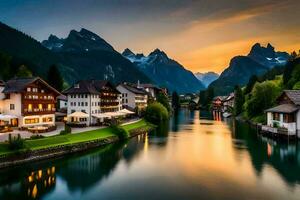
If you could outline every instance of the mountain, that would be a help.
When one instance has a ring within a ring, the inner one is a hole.
[[[0,22],[0,65],[4,66],[3,62],[9,62],[8,66],[5,63],[5,70],[0,70],[0,78],[10,78],[16,74],[17,68],[24,63],[33,73],[33,75],[45,78],[49,69],[52,64],[56,64],[63,76],[65,81],[70,84],[83,79],[105,79],[110,80],[116,83],[125,81],[130,82],[136,82],[139,80],[142,82],[151,82],[151,80],[133,64],[116,51],[112,46],[99,36],[85,29],[79,31],[71,30],[67,38],[59,38],[53,35],[49,36],[48,40],[43,41],[42,44],[31,37],[23,33]]]
[[[275,66],[279,66],[285,64],[289,58],[288,54],[284,52],[276,52],[271,44],[268,44],[267,47],[264,47],[257,43],[252,46],[250,53],[246,56],[237,56],[231,59],[229,66],[222,72],[219,78],[211,83],[208,87],[213,87],[216,95],[225,95],[233,91],[235,85],[243,86],[248,83],[249,78],[253,75],[260,75],[264,73]]]
[[[289,54],[285,52],[276,52],[273,46],[269,43],[268,42],[267,47],[260,46],[262,45],[258,43],[256,43],[251,49],[250,53],[247,56],[251,58],[262,65],[266,66],[270,68],[274,67],[275,66],[285,65],[289,57]]]
[[[217,79],[218,79],[219,76],[220,75],[214,72],[212,72],[202,73],[198,72],[194,74],[198,80],[199,80],[203,83],[205,87],[208,87],[209,84]]]
[[[105,79],[117,83],[125,81],[130,82],[137,82],[139,79],[143,82],[151,82],[151,80],[139,70],[136,66],[126,59],[119,53],[106,41],[96,34],[86,29],[83,28],[79,31],[71,30],[68,36],[60,39],[53,35],[49,36],[48,40],[44,40],[42,44],[57,55],[61,56],[64,60],[63,64],[72,68],[76,75],[72,77],[65,77],[71,82],[82,79]]]
[[[197,92],[205,88],[203,84],[195,77],[193,73],[187,70],[180,64],[174,60],[170,59],[165,52],[158,49],[156,49],[147,56],[143,54],[134,54],[130,49],[125,49],[122,55],[133,63],[138,66],[141,71],[142,71],[159,86],[166,87],[171,91],[176,91],[179,93],[184,93]]]
[[[6,70],[14,72],[11,74],[13,75],[17,69],[14,69],[24,63],[34,74],[40,76],[45,77],[46,74],[50,65],[54,63],[58,63],[60,60],[59,56],[54,54],[46,48],[42,46],[39,42],[27,35],[23,33],[0,22],[0,53],[10,58],[10,68]],[[0,70],[0,75],[4,71]]]

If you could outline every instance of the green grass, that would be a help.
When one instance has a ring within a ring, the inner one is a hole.
[[[63,145],[73,144],[94,140],[107,138],[115,135],[112,129],[110,128],[104,128],[75,134],[62,135],[52,136],[39,139],[31,140],[30,139],[25,141],[24,144],[25,145],[24,149],[34,150],[52,147]],[[141,128],[149,128],[153,126],[144,120],[142,120],[135,123],[134,123],[122,126],[126,131],[130,131],[134,129]],[[8,145],[4,143],[0,143],[0,155],[12,153],[14,153],[8,149]]]

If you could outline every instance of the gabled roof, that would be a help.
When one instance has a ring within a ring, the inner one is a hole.
[[[279,98],[284,94],[286,94],[289,99],[296,105],[300,105],[300,90],[284,90],[282,94]]]
[[[109,81],[101,80],[83,80],[78,82],[63,92],[65,94],[100,94],[103,89],[104,86],[108,86],[114,90],[114,92],[119,93],[115,88]]]
[[[122,83],[124,84],[119,84],[119,86],[121,86],[128,90],[129,91],[135,94],[146,95],[147,95],[147,92],[143,89],[141,89],[127,83]]]
[[[281,104],[281,105],[265,110],[265,112],[269,112],[284,113],[293,113],[299,110],[299,107],[295,105],[291,104]]]
[[[51,86],[45,81],[39,77],[31,77],[29,78],[18,78],[12,79],[8,81],[5,83],[5,87],[3,91],[3,93],[17,93],[24,92],[26,88],[28,85],[33,83],[37,81],[39,81],[42,83],[51,90],[58,95],[60,95],[60,92],[56,90],[56,89]]]

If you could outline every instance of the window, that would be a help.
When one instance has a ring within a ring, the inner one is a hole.
[[[89,103],[85,102],[85,106],[88,106],[88,104]]]
[[[295,122],[295,118],[294,114],[283,114],[283,122],[288,123],[290,123]]]
[[[74,106],[76,106],[76,102],[74,102]]]
[[[70,102],[70,105],[73,106],[73,102]]]
[[[41,93],[44,93],[44,90],[42,88]]]
[[[10,110],[15,110],[15,105],[14,104],[10,104]]]
[[[81,106],[84,106],[84,102],[81,102]]]
[[[32,104],[28,104],[28,111],[31,112],[32,110]]]
[[[273,120],[279,121],[280,120],[280,116],[279,113],[273,113]]]
[[[48,104],[48,109],[49,111],[52,110],[52,105],[50,104]]]
[[[34,124],[39,123],[39,118],[32,118],[28,119],[25,119],[25,124]]]
[[[27,89],[27,92],[31,92],[31,88],[29,86]]]
[[[43,108],[43,105],[42,104],[38,104],[39,111],[40,110],[44,109]]]
[[[44,123],[50,122],[53,122],[53,118],[51,117],[47,117],[43,118],[43,120]]]
[[[89,95],[85,94],[85,98],[88,98],[88,96]]]
[[[128,103],[128,99],[126,99],[126,103]]]
[[[36,88],[32,88],[33,93],[34,92],[38,92],[38,89]]]

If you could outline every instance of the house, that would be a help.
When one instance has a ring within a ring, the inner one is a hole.
[[[67,109],[67,97],[65,95],[61,95],[57,97],[57,110],[59,110],[59,111]]]
[[[149,83],[143,84],[138,83],[136,87],[142,89],[144,89],[148,94],[148,98],[152,98],[152,99],[156,100],[157,96],[161,91],[162,93],[162,90],[158,87],[154,85]]]
[[[111,117],[113,113],[116,113],[122,109],[120,93],[109,81],[99,80],[82,80],[72,86],[63,92],[67,97],[68,102],[67,109],[67,119],[68,123],[73,124],[79,124],[87,126],[102,123],[106,117],[107,118]]]
[[[20,127],[30,129],[37,127],[41,130],[48,130],[46,129],[55,126],[55,111],[56,97],[60,95],[60,93],[52,87],[46,83],[43,79],[37,77],[35,78],[18,78],[12,79],[6,82],[1,81],[0,86],[0,125],[4,126],[15,127]]]
[[[130,110],[137,110],[139,111],[144,109],[147,107],[147,103],[148,99],[147,93],[144,89],[136,87],[132,84],[126,83],[122,83],[117,86],[117,90],[122,94],[122,103],[124,108],[128,108]]]
[[[212,108],[214,111],[223,112],[224,112],[224,104],[223,106],[224,100],[228,97],[226,96],[217,96],[213,98],[212,104]]]
[[[267,116],[267,125],[263,125],[262,127],[262,131],[278,135],[292,136],[296,136],[300,137],[300,90],[284,90],[282,94],[276,99],[278,106],[268,109],[265,111]]]
[[[230,111],[233,110],[234,104],[234,93],[230,93],[223,101],[223,107],[224,107],[223,109],[226,113],[226,111]]]

